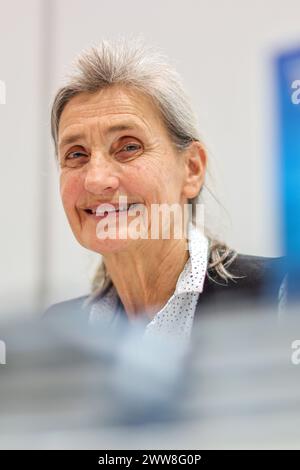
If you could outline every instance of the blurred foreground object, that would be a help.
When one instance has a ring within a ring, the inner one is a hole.
[[[0,448],[8,448],[129,449],[177,449],[252,448],[300,448],[300,366],[292,363],[292,343],[300,337],[300,321],[296,318],[279,323],[267,309],[246,312],[242,305],[243,315],[229,313],[218,316],[203,315],[195,324],[192,342],[187,350],[167,337],[155,338],[143,338],[139,323],[129,329],[126,325],[113,332],[100,327],[90,328],[79,319],[64,319],[2,327],[1,336],[7,347],[7,364],[0,367]]]

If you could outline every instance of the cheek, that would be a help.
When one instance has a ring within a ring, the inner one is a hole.
[[[78,175],[61,174],[60,179],[60,193],[63,205],[66,211],[69,211],[75,208],[76,203],[79,197],[81,185],[80,179]]]
[[[142,184],[147,185],[144,187],[155,186],[160,182],[164,182],[168,180],[171,173],[171,169],[168,163],[166,156],[162,153],[156,153],[147,155],[139,160],[136,160],[134,167],[135,176]]]
[[[170,199],[178,199],[184,179],[184,169],[182,165],[178,160],[179,156],[175,156],[171,154],[160,155],[156,158],[149,158],[147,161],[139,162],[135,169],[135,186],[139,188],[145,195],[149,194],[151,199],[165,200],[166,202]]]
[[[142,199],[145,204],[149,203],[158,202],[159,198],[159,195],[163,189],[162,180],[162,175],[158,165],[154,162],[149,160],[146,162],[136,162],[134,169],[128,172],[124,180],[124,184],[126,185],[126,189],[131,193],[138,195]]]

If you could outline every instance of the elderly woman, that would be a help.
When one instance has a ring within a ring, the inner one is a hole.
[[[52,132],[60,173],[60,189],[63,206],[71,228],[78,242],[86,248],[102,255],[102,260],[97,272],[89,295],[54,305],[48,310],[48,314],[64,311],[81,311],[91,323],[104,318],[113,323],[121,316],[130,322],[142,315],[146,320],[145,330],[150,333],[159,331],[186,337],[190,335],[195,316],[209,307],[212,312],[222,311],[226,305],[237,305],[236,301],[243,299],[256,305],[262,298],[276,260],[240,255],[210,236],[195,222],[196,206],[204,186],[207,163],[207,154],[198,134],[195,117],[177,74],[159,53],[131,41],[111,42],[103,41],[100,45],[83,52],[75,63],[75,70],[64,87],[56,95],[52,110]],[[166,222],[164,212],[161,220],[153,216],[152,207],[177,207],[177,221]],[[267,292],[275,302],[280,279]],[[186,218],[184,208],[188,203],[193,209]],[[171,229],[168,237],[164,236],[166,225]],[[139,231],[134,223],[137,217],[141,226]],[[154,224],[158,227],[154,238],[153,231]]]

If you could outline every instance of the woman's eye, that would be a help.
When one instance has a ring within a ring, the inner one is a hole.
[[[85,156],[87,155],[83,153],[78,151],[74,151],[76,152],[70,152],[66,157],[66,159],[71,159],[76,158],[74,159],[81,157],[81,156]]]
[[[117,153],[117,155],[124,154],[125,154],[125,158],[128,158],[136,156],[136,153],[140,151],[142,148],[143,147],[139,144],[133,143],[128,143],[120,149]]]
[[[126,151],[130,151],[128,152],[136,150],[140,148],[140,145],[136,144],[129,144],[125,146],[122,148]]]
[[[72,151],[67,154],[64,159],[64,164],[69,167],[74,167],[80,165],[84,162],[87,160],[85,159],[89,156],[85,153],[80,151]]]

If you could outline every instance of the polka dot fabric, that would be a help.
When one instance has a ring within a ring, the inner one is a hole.
[[[146,327],[145,335],[150,335],[158,333],[171,335],[185,339],[189,338],[192,329],[195,311],[199,295],[202,292],[207,268],[208,248],[208,240],[200,230],[190,223],[188,230],[189,258],[183,270],[179,276],[174,293],[163,308],[159,311],[151,322]]]
[[[189,339],[192,329],[195,311],[199,295],[202,292],[207,268],[208,248],[208,241],[204,234],[190,222],[188,228],[188,236],[189,258],[177,281],[174,293],[163,307],[155,316],[151,322],[146,325],[144,335],[147,336],[168,334],[176,338]],[[94,303],[91,309],[90,316],[90,322],[93,323],[99,320],[114,324],[118,315],[118,295],[113,285],[104,298]]]

